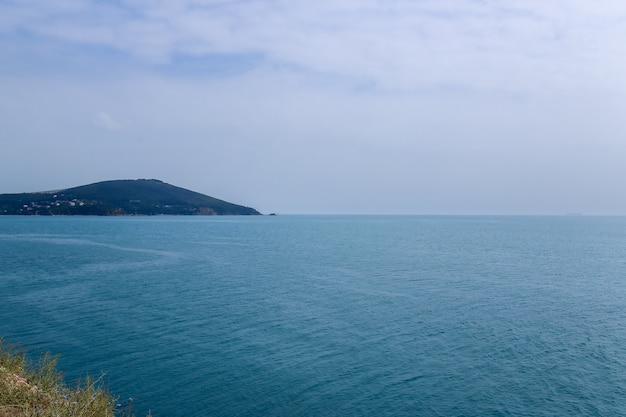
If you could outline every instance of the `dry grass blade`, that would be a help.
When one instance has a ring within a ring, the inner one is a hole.
[[[0,417],[131,417],[130,408],[120,410],[115,408],[116,400],[102,385],[103,375],[95,380],[89,377],[77,382],[77,386],[71,387],[66,385],[63,381],[63,377],[56,367],[58,357],[46,353],[34,364],[29,363],[24,352],[19,350],[14,345],[6,345],[3,338],[0,338]]]

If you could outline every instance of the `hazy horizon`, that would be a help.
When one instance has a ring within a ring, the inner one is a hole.
[[[626,88],[624,46],[626,42],[626,3],[603,0],[593,3],[559,0],[549,3],[534,1],[443,1],[425,0],[320,2],[181,0],[166,2],[53,0],[46,2],[0,0],[0,138],[0,193],[30,192],[66,188],[112,179],[152,178],[261,211],[288,214],[547,214],[626,215],[626,194],[620,192],[626,173]]]

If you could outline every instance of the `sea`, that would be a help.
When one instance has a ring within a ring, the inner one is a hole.
[[[626,416],[626,217],[554,216],[329,216],[281,215],[229,217],[34,217],[0,216],[0,336],[23,347],[34,360],[43,352],[61,355],[58,364],[69,384],[86,375],[101,377],[122,407],[131,408],[139,416],[241,416]]]

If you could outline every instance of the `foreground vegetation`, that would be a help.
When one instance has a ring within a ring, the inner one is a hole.
[[[37,362],[29,362],[24,352],[18,350],[13,346],[7,346],[0,337],[0,417],[29,417],[33,416],[54,417],[74,416],[79,417],[110,417],[131,416],[130,407],[119,408],[114,397],[103,387],[101,377],[95,380],[88,377],[71,387],[65,384],[61,374],[56,368],[57,358],[45,353]]]

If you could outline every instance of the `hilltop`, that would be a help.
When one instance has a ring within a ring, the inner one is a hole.
[[[260,215],[255,209],[231,203],[212,197],[168,184],[156,179],[139,179],[137,180],[119,180],[107,181],[60,190],[32,193],[8,194],[0,194],[0,215],[95,215],[106,216],[129,215]]]

